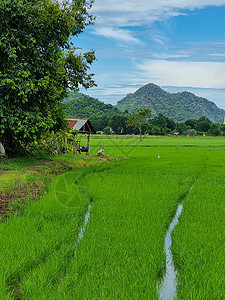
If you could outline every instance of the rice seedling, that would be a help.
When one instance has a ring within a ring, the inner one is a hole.
[[[72,248],[68,247],[68,252],[63,250],[47,260],[45,265],[32,270],[21,282],[22,298],[27,299],[35,299],[40,291],[43,299],[158,299],[157,284],[157,278],[161,276],[165,268],[164,239],[166,229],[176,210],[179,201],[187,192],[201,169],[205,159],[199,151],[193,151],[186,153],[184,149],[171,149],[166,151],[162,148],[160,161],[157,157],[157,151],[152,152],[145,148],[139,153],[139,157],[134,157],[129,160],[124,160],[116,164],[111,164],[109,168],[105,168],[86,171],[79,180],[80,187],[88,186],[88,194],[93,200],[91,214],[86,230],[74,257]],[[193,165],[188,164],[190,159],[197,159]],[[55,266],[52,270],[51,264]]]
[[[184,203],[184,210],[180,220],[179,226],[175,230],[173,238],[174,242],[173,249],[179,273],[178,282],[178,299],[223,299],[225,294],[225,279],[224,275],[225,265],[224,256],[225,252],[225,240],[224,236],[225,224],[224,218],[225,208],[224,196],[225,190],[224,180],[225,172],[225,165],[224,156],[225,152],[220,150],[210,150],[207,155],[208,157],[204,171],[196,182],[192,191]]]
[[[0,227],[0,237],[1,241],[0,252],[1,262],[0,270],[1,277],[0,282],[1,286],[0,291],[0,299],[12,299],[21,297],[20,280],[33,269],[41,266],[47,259],[65,250],[66,245],[70,245],[71,241],[74,241],[82,223],[85,212],[89,203],[89,199],[82,193],[81,194],[74,184],[74,180],[79,176],[79,170],[72,176],[64,175],[58,176],[52,184],[48,195],[44,195],[39,202],[31,203],[24,211],[23,217],[18,218],[13,216],[7,219]],[[70,200],[70,205],[65,207],[64,203],[68,197]],[[62,184],[66,181],[66,187]]]
[[[174,233],[172,250],[178,271],[178,299],[220,299],[223,294],[224,277],[223,250],[225,244],[222,233],[225,227],[223,195],[225,191],[223,180],[225,174],[222,147],[225,139],[189,139],[194,147],[184,147],[188,139],[152,139],[148,136],[140,146],[135,138],[124,138],[114,143],[96,138],[93,142],[93,155],[104,142],[106,155],[123,156],[130,158],[100,166],[96,157],[96,166],[69,172],[58,176],[53,180],[48,193],[35,203],[30,203],[21,217],[9,217],[0,227],[0,299],[153,299],[159,299],[157,288],[157,280],[164,274],[166,263],[164,249],[164,240],[167,229],[176,211],[179,201],[184,200],[184,208]],[[79,233],[83,225],[86,212],[91,202],[92,207],[90,213],[90,218],[80,241]],[[88,163],[89,158],[82,159],[81,165]],[[168,147],[161,147],[164,140]],[[25,180],[33,181],[32,175]],[[190,193],[190,186],[195,185]],[[118,145],[124,148],[122,152]],[[61,157],[56,159],[64,161]]]

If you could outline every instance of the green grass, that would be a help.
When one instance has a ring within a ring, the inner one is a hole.
[[[48,260],[62,252],[63,250],[68,252],[72,244],[74,244],[86,210],[89,202],[88,198],[78,191],[73,183],[79,174],[79,169],[73,176],[66,174],[61,175],[52,182],[48,195],[43,196],[40,201],[29,205],[24,211],[23,218],[12,217],[6,220],[0,227],[0,248],[1,265],[0,268],[0,299],[7,299],[20,298],[21,291],[18,287],[21,280],[34,268],[38,268]],[[70,199],[70,205],[64,205],[67,199]]]
[[[106,150],[104,154],[108,155],[123,156],[129,155],[130,151],[132,152],[136,151],[140,148],[145,147],[185,147],[212,148],[225,147],[225,137],[205,137],[201,136],[191,137],[178,136],[180,137],[168,136],[143,136],[143,140],[141,143],[138,136],[124,136],[108,135],[110,136],[102,135],[93,135],[91,139],[91,151],[94,155],[102,148]]]
[[[225,151],[218,151],[214,150],[209,152],[207,156],[208,158],[205,170],[196,182],[192,191],[184,203],[184,208],[179,225],[176,229],[173,236],[174,244],[173,248],[179,272],[178,299],[223,299],[225,296],[225,263],[224,259],[225,251],[225,238],[224,234],[225,228],[225,203],[224,199],[225,189],[225,159]]]
[[[157,159],[157,151],[153,152],[148,149],[142,149],[138,157],[126,160],[103,167],[90,168],[78,175],[79,190],[93,200],[91,215],[86,231],[74,258],[70,256],[76,247],[71,245],[68,250],[64,248],[38,268],[32,270],[21,281],[22,299],[37,299],[37,295],[42,295],[42,299],[158,299],[156,285],[158,276],[162,275],[165,267],[164,240],[166,229],[176,210],[178,202],[188,191],[198,175],[202,170],[204,163],[204,157],[200,151],[193,151],[186,153],[184,149],[161,149],[162,159]],[[195,162],[192,166],[188,163],[191,158]],[[69,172],[68,177],[77,173]],[[64,184],[62,180],[62,189]]]
[[[0,290],[0,299],[138,299],[158,299],[157,282],[165,270],[164,238],[167,229],[175,213],[180,200],[184,199],[184,207],[178,224],[173,235],[173,251],[178,272],[178,299],[223,299],[225,294],[224,283],[224,247],[225,243],[224,234],[225,225],[224,212],[225,139],[204,137],[184,138],[144,137],[144,141],[140,144],[137,137],[115,137],[108,139],[101,136],[91,139],[91,155],[95,155],[99,149],[103,148],[106,155],[129,157],[129,159],[101,164],[104,160],[77,155],[60,156],[53,159],[53,169],[57,170],[58,163],[73,168],[88,167],[76,170],[57,176],[53,181],[47,195],[42,196],[38,202],[29,204],[25,209],[22,217],[9,217],[0,227]],[[35,180],[35,164],[29,162],[25,169],[14,166],[0,177],[7,179],[7,172],[26,173],[25,181]],[[77,240],[79,231],[83,224],[85,214],[90,203],[92,203],[91,215],[83,238],[78,244]],[[40,166],[39,173],[44,174],[45,170]],[[192,192],[188,193],[193,184]]]

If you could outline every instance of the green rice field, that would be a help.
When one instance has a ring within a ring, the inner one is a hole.
[[[106,299],[159,299],[158,283],[163,277],[166,269],[166,257],[164,249],[164,240],[169,226],[176,212],[179,203],[183,202],[183,209],[177,225],[172,233],[172,253],[177,272],[176,299],[225,299],[225,142],[225,138],[199,137],[158,137],[144,136],[141,144],[136,136],[104,136],[98,135],[91,138],[91,155],[95,156],[98,150],[103,149],[106,156],[121,157],[121,160],[108,162],[100,165],[75,170],[57,176],[51,183],[48,193],[42,196],[39,201],[31,203],[25,208],[22,216],[11,216],[0,224],[0,299]]]

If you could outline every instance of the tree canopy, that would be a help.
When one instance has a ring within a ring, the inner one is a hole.
[[[138,128],[140,137],[140,141],[142,141],[142,128],[143,124],[147,122],[150,119],[151,115],[151,110],[143,108],[141,108],[134,111],[130,114],[130,118],[127,122],[128,125],[133,126],[136,128]]]
[[[0,125],[0,141],[11,156],[31,149],[40,138],[43,133],[50,129],[56,130],[63,126],[64,120],[64,106],[61,101],[67,94],[67,88],[77,90],[80,85],[88,88],[94,86],[93,74],[89,74],[89,67],[95,59],[94,51],[81,54],[75,46],[71,44],[70,37],[77,36],[89,25],[93,23],[94,18],[89,12],[94,0],[72,0],[63,2],[50,0],[2,0],[0,4]]]

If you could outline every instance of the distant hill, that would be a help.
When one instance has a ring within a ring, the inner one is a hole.
[[[81,118],[91,118],[91,116],[96,115],[105,115],[110,116],[119,112],[117,107],[114,106],[110,104],[107,104],[87,95],[80,93],[73,93],[69,92],[69,97],[64,100],[65,104],[70,108],[65,111],[69,114],[70,117]]]
[[[178,122],[185,121],[188,119],[193,118],[197,119],[202,116],[206,116],[211,120],[218,123],[223,123],[224,118],[225,114],[225,110],[218,108],[215,103],[204,98],[196,96],[192,93],[186,91],[174,94],[175,93],[169,93],[165,91],[158,86],[154,84],[150,83],[142,87],[132,94],[129,94],[117,103],[117,108],[122,111],[128,110],[130,112],[137,108],[147,108],[152,110],[153,116],[161,113],[171,119]]]
[[[102,130],[107,124],[108,118],[114,115],[119,113],[119,111],[117,107],[110,104],[107,104],[87,95],[80,93],[76,93],[70,92],[69,97],[64,100],[64,102],[68,107],[68,109],[66,109],[66,114],[67,112],[69,117],[80,118],[89,118],[94,126],[95,130]]]

